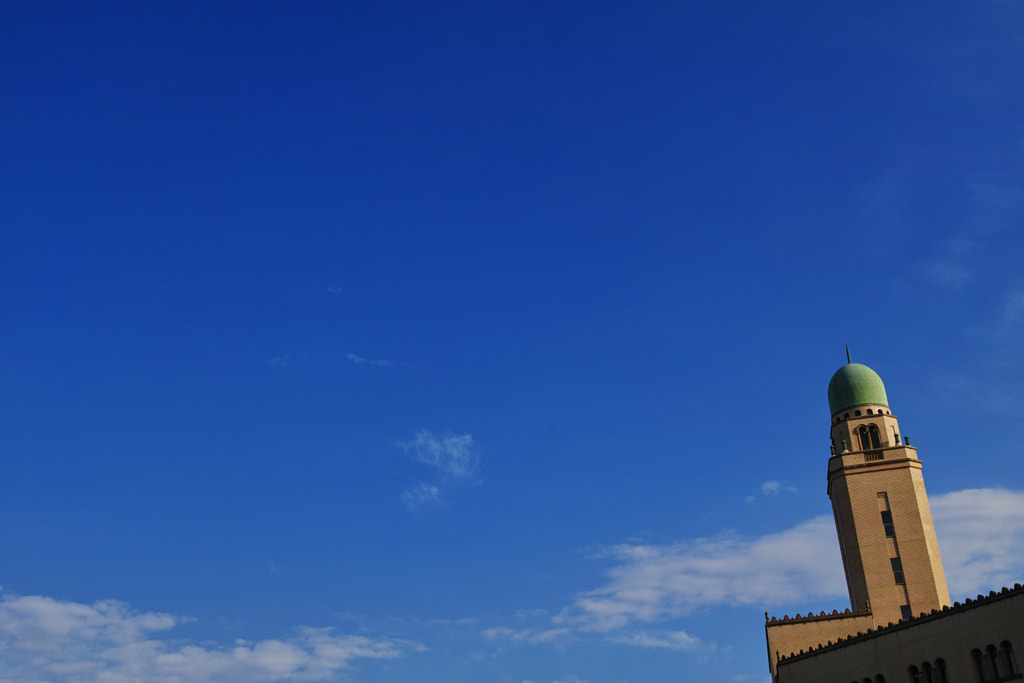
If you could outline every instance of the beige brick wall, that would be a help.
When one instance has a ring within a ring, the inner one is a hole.
[[[863,613],[847,613],[838,615],[812,616],[796,619],[773,620],[766,623],[766,633],[771,673],[775,675],[775,664],[778,658],[805,651],[824,643],[837,642],[840,637],[844,638],[874,627],[872,615]]]
[[[853,607],[862,610],[868,602],[877,622],[881,625],[900,621],[902,591],[897,589],[890,560],[897,552],[902,564],[907,594],[913,615],[950,604],[948,591],[921,472],[921,465],[913,448],[903,446],[883,450],[883,460],[865,462],[859,454],[835,457],[830,460],[829,486]],[[896,534],[896,543],[886,537],[880,513],[878,496],[880,492],[886,492]]]

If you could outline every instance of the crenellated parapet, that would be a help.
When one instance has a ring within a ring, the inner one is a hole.
[[[802,616],[798,613],[792,617],[785,615],[781,617],[769,616],[768,612],[765,612],[766,625],[788,623],[825,620],[828,619],[837,619],[861,616],[870,616],[870,610],[852,611],[848,608],[841,612],[834,610],[830,613],[823,611],[816,615],[811,613]]]
[[[867,628],[832,640],[828,640],[792,651],[787,656],[778,652],[775,659],[776,667],[785,664],[859,642],[883,634],[916,627],[931,621],[945,617],[952,613],[963,612],[974,609],[1002,600],[1024,595],[1024,586],[1016,582],[1012,588],[1004,587],[999,591],[992,591],[987,595],[979,595],[974,599],[968,598],[962,603],[958,602],[932,610],[928,613],[922,613],[915,617],[886,625]],[[781,619],[778,624],[784,623]]]

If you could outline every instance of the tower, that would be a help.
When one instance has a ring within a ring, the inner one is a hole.
[[[1019,618],[1024,605],[1024,585],[951,604],[917,452],[901,434],[897,418],[891,413],[883,381],[868,367],[850,362],[835,372],[828,386],[832,446],[827,479],[852,608],[778,618],[765,613],[765,629],[772,683],[814,683],[849,680],[883,683],[887,680],[936,681],[1004,681],[1021,679],[1015,653],[1024,641],[1024,622]]]
[[[856,611],[870,611],[876,624],[883,625],[949,605],[949,595],[922,475],[922,464],[915,449],[901,435],[897,418],[891,414],[882,378],[865,365],[849,362],[834,374],[828,387],[831,422],[832,455],[828,463],[828,493],[832,504],[852,608]]]

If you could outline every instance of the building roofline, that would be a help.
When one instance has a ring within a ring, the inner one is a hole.
[[[839,638],[836,643],[829,642],[816,648],[812,648],[807,652],[791,653],[787,656],[780,656],[777,662],[778,666],[815,656],[825,651],[831,651],[897,631],[913,627],[948,616],[954,613],[959,613],[1005,599],[1024,594],[1024,586],[1016,582],[1012,588],[1003,587],[999,592],[993,590],[986,596],[979,594],[976,599],[967,598],[964,603],[954,602],[952,606],[944,606],[941,610],[935,609],[929,614],[924,613],[908,620],[901,620],[895,624],[891,623],[887,626],[880,626],[845,638]]]
[[[853,611],[847,608],[844,612],[838,612],[838,610],[833,610],[830,614],[823,611],[818,615],[810,613],[802,617],[799,613],[792,617],[785,615],[781,617],[770,616],[765,611],[765,623],[766,627],[770,627],[783,624],[787,624],[816,621],[820,621],[868,616],[873,613],[869,609]]]

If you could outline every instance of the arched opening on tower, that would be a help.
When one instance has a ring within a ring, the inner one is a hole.
[[[857,432],[860,442],[861,450],[868,450],[879,449],[881,445],[878,427],[873,424],[869,426],[862,426],[858,428]]]

